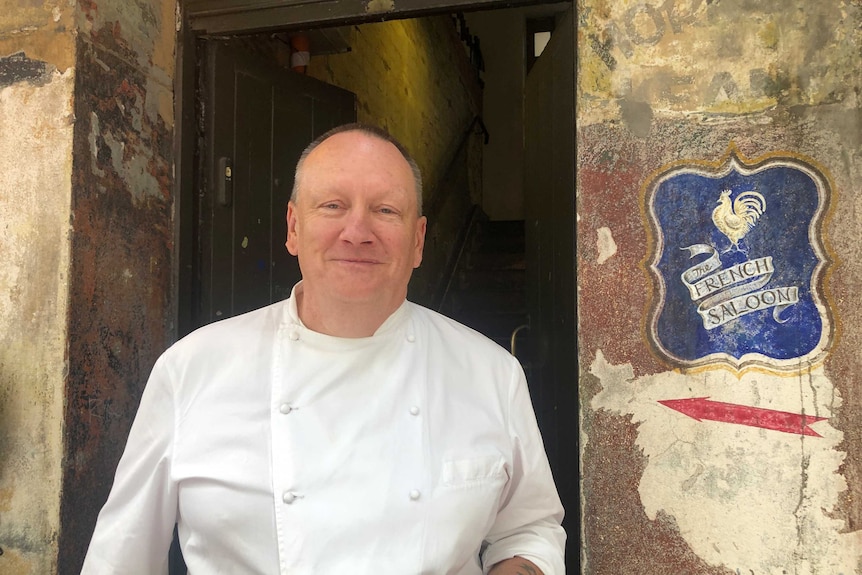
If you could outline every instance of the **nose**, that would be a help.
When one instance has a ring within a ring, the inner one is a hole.
[[[340,237],[342,240],[356,245],[372,243],[374,237],[372,229],[371,215],[367,210],[360,208],[349,209],[343,221],[344,225],[341,232]]]

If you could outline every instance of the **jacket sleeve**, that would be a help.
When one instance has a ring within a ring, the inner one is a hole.
[[[171,462],[175,423],[175,413],[172,383],[163,356],[157,362],[148,381],[123,454],[119,463],[110,495],[99,515],[82,571],[82,575],[137,574],[168,574],[168,554],[177,513],[177,490],[171,476]]]
[[[530,399],[525,377],[521,367],[513,357],[514,364],[509,396],[509,431],[513,444],[513,454],[509,482],[501,500],[496,520],[486,538],[486,546],[482,557],[485,574],[497,563],[515,556],[520,556],[530,560],[547,575],[561,575],[565,574],[564,551],[566,535],[561,525],[563,510],[553,479]]]

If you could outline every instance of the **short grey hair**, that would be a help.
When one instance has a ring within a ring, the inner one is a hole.
[[[422,203],[423,193],[421,172],[416,162],[404,146],[384,129],[371,125],[359,123],[349,123],[331,129],[318,137],[304,149],[297,163],[290,200],[295,203],[297,199],[298,187],[305,160],[317,146],[329,138],[339,133],[356,131],[389,143],[395,146],[410,167],[413,177],[416,195],[418,215],[422,217],[423,211]]]

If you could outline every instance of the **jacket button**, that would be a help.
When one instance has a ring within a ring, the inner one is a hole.
[[[409,496],[411,500],[418,500],[421,495],[420,491],[415,489],[410,491]]]

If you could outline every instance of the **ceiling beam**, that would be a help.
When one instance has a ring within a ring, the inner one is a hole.
[[[554,0],[185,0],[182,4],[185,20],[193,31],[205,34],[229,34],[262,32],[314,26],[354,24],[419,16],[424,14],[511,7],[525,5],[546,3]]]

